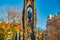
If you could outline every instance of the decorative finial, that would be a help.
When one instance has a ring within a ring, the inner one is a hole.
[[[50,14],[49,13],[48,19],[51,20],[52,19],[52,15]]]

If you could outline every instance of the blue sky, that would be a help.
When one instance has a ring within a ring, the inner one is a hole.
[[[37,27],[39,28],[46,29],[46,24],[47,18],[49,14],[54,15],[58,13],[59,11],[60,13],[60,0],[36,0],[36,4],[37,16]],[[11,7],[13,10],[15,7],[19,7],[19,8],[21,12],[23,11],[24,1],[22,0],[0,0],[0,10],[3,9],[5,10],[6,7]],[[6,12],[5,11],[5,13],[6,13]]]

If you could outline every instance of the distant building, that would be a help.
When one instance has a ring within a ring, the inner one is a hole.
[[[39,30],[37,31],[36,32],[36,40],[46,40],[46,31],[45,30],[43,31]]]
[[[60,15],[59,13],[56,17],[56,14],[53,18],[50,14],[48,17],[46,28],[47,34],[47,40],[60,40]]]

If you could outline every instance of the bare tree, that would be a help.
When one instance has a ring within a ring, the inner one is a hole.
[[[3,9],[1,9],[0,12],[0,21],[5,22],[4,20],[5,18],[3,17],[5,17]]]
[[[17,12],[17,13],[16,17],[19,23],[22,23],[22,13],[21,12]]]
[[[16,12],[10,9],[8,11],[8,17],[9,21],[14,21],[16,16]]]

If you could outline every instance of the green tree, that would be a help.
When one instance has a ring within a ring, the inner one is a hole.
[[[16,31],[14,26],[10,27],[10,29],[9,29],[5,32],[5,37],[4,37],[4,40],[6,40],[8,38],[9,34],[7,33],[12,32],[12,40],[14,40],[15,37]],[[13,24],[12,24],[13,25]]]
[[[0,28],[0,40],[4,40],[4,29],[2,28]]]

